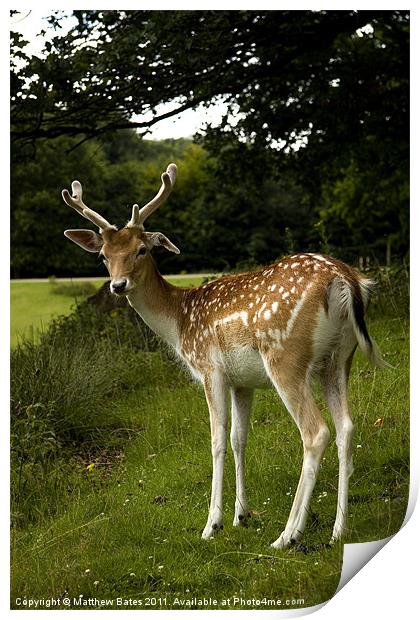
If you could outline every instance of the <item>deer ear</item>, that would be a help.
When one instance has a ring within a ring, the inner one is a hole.
[[[159,232],[154,232],[150,233],[144,233],[147,239],[147,244],[150,250],[154,246],[161,246],[165,247],[169,251],[178,254],[180,253],[180,250],[163,234]]]
[[[102,248],[103,242],[102,236],[93,231],[86,229],[79,229],[75,230],[72,229],[64,231],[65,236],[88,252],[97,253]]]

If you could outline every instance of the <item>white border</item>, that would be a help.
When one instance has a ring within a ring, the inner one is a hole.
[[[415,551],[419,549],[420,511],[417,505],[406,524],[364,568],[324,606],[317,613],[320,620],[353,619],[356,613],[365,617],[379,617],[384,620],[403,617],[409,620],[418,614],[417,594],[418,590],[418,558]],[[414,389],[420,377],[418,356],[412,354],[411,362],[412,374],[411,400],[413,413],[411,420],[411,510],[416,502],[420,468],[419,421],[417,410],[418,399]],[[2,396],[4,400],[3,415],[6,419],[9,403],[9,378],[8,374],[9,340],[9,317],[7,304],[3,302],[1,317],[2,352],[1,363]],[[6,616],[20,612],[9,610],[9,580],[3,577],[9,573],[9,556],[7,543],[7,552],[2,554],[3,571],[0,583],[0,608]],[[9,471],[8,454],[8,425],[6,421],[6,429],[1,433],[2,477],[3,506],[9,506],[9,492],[8,477],[3,474]],[[8,211],[6,203],[3,207],[1,235],[1,268],[5,271],[3,282],[8,280],[9,253],[8,248]],[[412,230],[411,239],[417,241],[419,198],[417,173],[413,165],[412,184],[412,204],[418,208],[412,208]],[[8,98],[2,97],[2,103],[4,107],[2,117],[5,121],[2,155],[2,169],[7,180],[8,174],[8,129],[7,124],[9,104]],[[164,10],[199,8],[190,2],[179,1],[174,6],[164,2],[145,0],[141,3],[141,9]],[[411,7],[412,27],[413,64],[418,72],[414,58],[418,57],[418,10]],[[229,2],[228,9],[270,9],[287,7],[277,5],[273,7],[271,2],[257,7],[255,2]],[[417,147],[419,135],[417,118],[412,115],[412,148],[414,152],[413,162],[418,163]],[[2,58],[7,60],[4,64],[6,84],[8,84],[8,37],[6,30],[1,38]],[[389,10],[398,8],[395,2],[371,2],[365,9]],[[416,284],[412,281],[412,306],[414,317],[420,311]],[[416,273],[419,264],[416,243],[412,243],[412,273]],[[226,2],[214,2],[201,4],[200,9],[226,9]],[[419,334],[414,325],[411,340],[413,352],[419,351]],[[286,617],[290,612],[280,610],[264,612],[255,611],[252,615],[265,614]],[[295,1],[292,9],[317,9],[321,7]],[[324,10],[340,10],[348,7],[338,2],[322,7]],[[79,8],[79,3],[71,4],[66,2],[59,5],[62,10]],[[2,14],[2,26],[8,26],[8,10],[15,7],[7,7]],[[233,612],[215,611],[202,611],[199,616],[211,614],[225,615]],[[8,516],[3,513],[2,532],[8,532]],[[151,613],[163,615],[185,614],[185,611],[174,612],[156,611]],[[100,2],[100,8],[111,9],[116,7],[108,2]],[[98,8],[98,3],[84,2],[83,8]],[[417,99],[417,79],[413,79],[413,98]],[[51,619],[51,613],[63,613],[39,611],[36,618],[42,618],[44,613]],[[248,617],[248,611],[236,611],[242,617]],[[38,2],[37,7],[52,8],[42,2]],[[400,9],[410,8],[410,3],[404,3]],[[99,612],[89,611],[75,613],[90,614]],[[8,203],[6,191],[3,195],[4,202]],[[130,10],[130,1],[123,6]],[[140,8],[137,3],[133,8]]]

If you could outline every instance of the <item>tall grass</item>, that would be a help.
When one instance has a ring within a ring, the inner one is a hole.
[[[85,302],[71,315],[53,320],[48,331],[42,334],[37,345],[31,340],[24,340],[11,352],[11,405],[12,515],[16,523],[22,525],[46,513],[52,515],[62,500],[59,492],[51,493],[51,487],[65,486],[65,478],[74,465],[74,459],[81,454],[88,455],[106,445],[109,451],[113,442],[118,446],[120,442],[115,432],[122,424],[113,411],[112,402],[120,396],[134,390],[147,379],[148,360],[146,352],[156,348],[156,341],[144,324],[126,319],[126,308],[116,308],[107,313],[101,313],[91,304]]]

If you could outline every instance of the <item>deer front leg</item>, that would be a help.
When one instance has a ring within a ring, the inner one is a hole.
[[[228,413],[228,400],[229,390],[222,373],[215,372],[206,376],[204,380],[204,387],[210,415],[211,441],[211,446],[213,467],[211,496],[208,519],[202,534],[202,538],[207,540],[213,536],[217,530],[222,529],[223,525],[222,497],[223,493],[223,477],[224,463],[226,451],[226,444]]]
[[[249,515],[249,507],[246,494],[245,483],[245,450],[248,436],[250,415],[252,405],[253,393],[253,389],[240,388],[232,389],[232,415],[231,438],[231,444],[234,456],[236,480],[236,491],[235,512],[233,526],[246,525],[246,520]]]

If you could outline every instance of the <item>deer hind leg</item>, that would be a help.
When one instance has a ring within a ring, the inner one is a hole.
[[[236,484],[236,491],[235,512],[233,526],[246,525],[246,520],[249,515],[249,507],[246,494],[245,483],[245,450],[248,436],[250,415],[252,405],[253,393],[253,389],[239,388],[235,388],[231,390],[232,408],[232,421],[230,438],[235,462]]]
[[[348,379],[355,347],[354,339],[349,334],[348,338],[343,340],[340,348],[337,352],[327,363],[321,378],[324,392],[334,423],[336,431],[336,441],[339,463],[339,476],[336,520],[334,525],[331,543],[341,538],[345,531],[348,511],[348,494],[349,480],[353,471],[353,424],[348,405]]]
[[[281,398],[299,428],[302,440],[304,453],[301,474],[290,513],[284,530],[279,537],[272,543],[272,547],[279,549],[284,549],[300,539],[304,530],[309,510],[309,505],[318,474],[321,461],[330,437],[330,432],[313,399],[308,378],[299,378],[300,373],[284,372],[279,372],[278,368],[279,364],[267,363],[266,367],[268,374]]]
[[[202,533],[202,538],[207,540],[214,535],[217,530],[223,528],[223,513],[222,506],[223,484],[223,475],[226,450],[226,441],[229,405],[228,405],[229,389],[223,376],[221,373],[216,372],[208,375],[204,378],[204,387],[210,415],[211,441],[211,445],[213,468],[211,498],[207,523]]]

